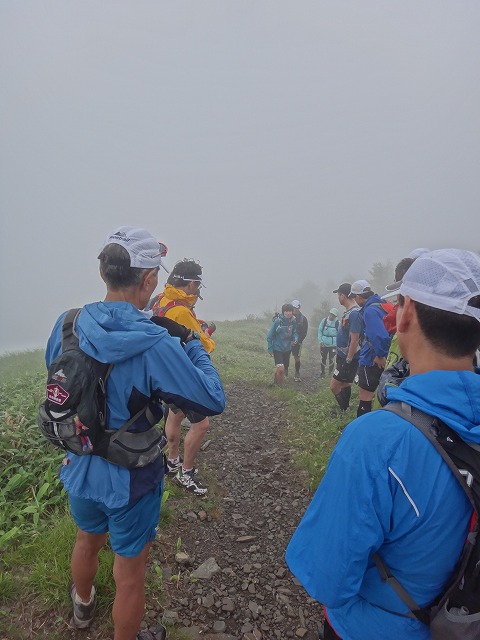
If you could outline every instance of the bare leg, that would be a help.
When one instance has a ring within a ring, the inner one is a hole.
[[[148,552],[152,543],[148,543],[137,556],[130,558],[115,554],[113,573],[116,586],[116,593],[112,613],[114,624],[114,640],[135,640],[138,631],[144,614],[145,598],[145,575]]]
[[[284,382],[285,372],[284,365],[277,365],[275,369],[275,375],[274,373],[276,383],[281,386]]]
[[[165,431],[168,443],[168,459],[173,460],[179,456],[179,448],[181,433],[181,423],[185,416],[181,411],[174,413],[171,409],[168,413],[167,419],[165,425]]]
[[[202,421],[191,424],[190,428],[185,436],[184,443],[184,458],[183,467],[188,470],[194,468],[195,459],[200,449],[204,437],[208,430],[209,424],[209,419],[205,417]]]
[[[76,542],[72,553],[71,564],[72,580],[79,598],[84,602],[88,603],[90,599],[94,579],[98,569],[98,554],[100,550],[104,545],[106,541],[107,534],[94,534],[78,529]]]

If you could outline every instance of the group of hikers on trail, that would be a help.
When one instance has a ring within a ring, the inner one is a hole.
[[[330,387],[342,411],[349,407],[351,385],[358,374],[360,400],[356,418],[343,431],[331,457],[323,479],[286,549],[287,565],[312,598],[325,605],[325,624],[320,636],[326,640],[466,640],[480,637],[480,545],[475,543],[478,526],[476,517],[480,502],[480,378],[473,361],[480,342],[480,256],[462,249],[423,250],[399,263],[388,295],[398,296],[389,309],[365,280],[341,284],[335,291],[344,310],[341,318],[331,308],[327,322],[336,330],[336,360]],[[88,628],[94,619],[97,597],[95,586],[99,552],[108,539],[115,556],[113,570],[116,592],[113,606],[114,640],[163,640],[167,634],[163,625],[140,631],[144,611],[146,559],[157,529],[165,474],[197,497],[207,494],[194,463],[211,416],[222,413],[226,402],[221,380],[211,361],[214,325],[198,319],[194,309],[204,285],[200,264],[184,258],[173,267],[162,294],[154,295],[167,248],[143,228],[120,227],[107,236],[99,255],[101,277],[106,287],[105,299],[61,314],[54,327],[46,348],[48,375],[45,400],[39,408],[39,426],[51,442],[67,450],[60,473],[78,533],[71,558],[73,622],[77,628]],[[300,380],[300,354],[309,327],[298,299],[284,305],[268,333],[268,348],[275,362],[275,381],[283,381],[293,352],[296,380]],[[182,458],[178,452],[183,418],[190,420]],[[378,397],[385,409],[370,411],[377,386],[382,390]],[[166,441],[155,425],[165,416]],[[162,452],[168,444],[168,459]]]

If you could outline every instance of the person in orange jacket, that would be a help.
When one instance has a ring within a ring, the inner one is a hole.
[[[165,423],[165,429],[168,445],[167,475],[174,477],[176,483],[198,496],[204,496],[208,491],[206,487],[202,485],[194,465],[196,457],[209,427],[209,418],[194,411],[189,411],[185,413],[174,404],[167,404],[168,412]],[[207,352],[211,353],[215,347],[215,343],[211,336],[210,327],[196,317],[194,307],[200,297],[200,291],[203,285],[202,276],[202,267],[198,262],[186,258],[176,263],[168,278],[164,291],[154,299],[151,308],[154,317],[166,317],[198,333],[202,344]],[[184,459],[180,457],[179,451],[181,434],[181,423],[186,416],[192,425],[184,438]]]

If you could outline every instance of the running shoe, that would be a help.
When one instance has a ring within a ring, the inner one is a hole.
[[[167,459],[167,464],[166,475],[171,476],[172,476],[176,475],[179,470],[182,466],[183,460],[180,456],[176,461],[172,461]]]
[[[301,378],[299,376],[295,376],[294,379],[295,382],[301,382]]]
[[[142,631],[137,634],[136,640],[166,640],[166,631],[165,627],[161,626],[160,625],[154,633],[150,631]]]
[[[181,469],[180,469],[175,477],[176,484],[178,484],[190,492],[191,492],[198,496],[202,496],[207,495],[208,489],[202,485],[195,473],[196,469],[192,469],[191,471],[185,472]]]
[[[73,605],[73,621],[76,628],[80,629],[87,628],[93,620],[96,608],[96,598],[95,587],[92,587],[92,593],[91,602],[88,604],[78,603],[76,597],[76,589],[73,582],[70,589],[70,593]]]
[[[166,475],[171,477],[176,476],[176,475],[182,468],[183,458],[179,456],[179,460],[176,462],[171,461],[167,459],[167,466]],[[198,473],[198,469],[194,467],[193,472],[194,475]]]

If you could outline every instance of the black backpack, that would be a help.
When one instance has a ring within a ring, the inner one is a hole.
[[[406,404],[395,402],[383,408],[400,416],[418,428],[431,443],[442,457],[463,488],[473,508],[473,514],[468,536],[452,577],[441,596],[427,607],[420,607],[392,574],[377,552],[373,557],[383,581],[388,583],[407,606],[415,617],[430,628],[432,640],[477,640],[480,636],[480,539],[479,528],[480,498],[480,446],[463,441],[457,433],[440,420]]]
[[[38,424],[44,436],[55,446],[78,455],[97,455],[115,464],[131,469],[144,466],[151,463],[161,454],[166,442],[163,431],[153,426],[162,418],[161,403],[151,400],[118,430],[107,430],[107,410],[106,383],[113,365],[100,362],[89,356],[80,349],[75,328],[76,321],[81,309],[71,309],[65,315],[62,326],[62,353],[49,365],[46,388],[46,397],[39,407]],[[145,431],[131,433],[126,430],[144,415],[150,427]]]

